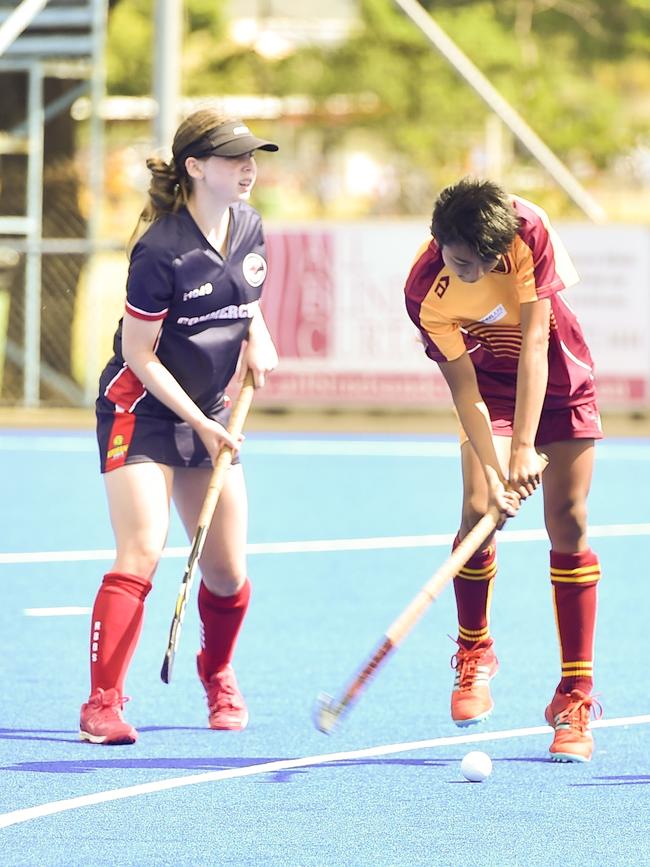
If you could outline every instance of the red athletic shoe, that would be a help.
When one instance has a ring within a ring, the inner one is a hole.
[[[590,713],[596,718],[602,717],[602,707],[593,697],[575,688],[567,694],[556,691],[551,702],[544,711],[546,720],[555,730],[554,739],[549,749],[551,760],[559,762],[587,762],[591,760],[594,747],[589,723]]]
[[[136,743],[138,732],[122,718],[123,704],[130,699],[120,695],[117,689],[113,688],[106,690],[98,688],[81,707],[80,720],[80,739],[93,743],[107,745],[124,745]]]
[[[450,662],[456,673],[451,699],[451,716],[454,723],[461,728],[482,722],[490,716],[494,706],[490,693],[489,682],[496,675],[499,665],[493,649],[493,640],[490,638],[475,644],[468,649],[459,644],[458,649]]]
[[[248,713],[245,702],[238,687],[234,671],[231,665],[227,665],[207,678],[203,672],[201,652],[197,656],[197,667],[199,676],[206,692],[209,711],[208,724],[211,729],[222,730],[243,730],[248,725]]]

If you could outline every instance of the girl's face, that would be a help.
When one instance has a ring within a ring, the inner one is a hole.
[[[200,159],[189,157],[186,163],[188,174],[192,177],[194,191],[198,193],[199,189],[217,202],[229,204],[238,200],[245,200],[249,198],[257,176],[257,167],[252,151],[243,155],[234,157],[226,157],[213,155]]]
[[[481,258],[475,251],[463,242],[454,242],[443,246],[440,251],[446,266],[465,283],[475,283],[495,268],[498,262],[498,256],[487,260]]]

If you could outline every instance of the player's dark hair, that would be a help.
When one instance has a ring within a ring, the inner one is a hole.
[[[185,161],[196,147],[197,154],[204,152],[201,143],[207,133],[232,119],[209,107],[197,110],[183,120],[176,131],[172,145],[172,159],[167,162],[160,157],[151,157],[146,160],[147,167],[152,174],[148,194],[148,201],[141,213],[127,246],[127,253],[129,257],[137,241],[154,222],[166,213],[174,213],[187,202],[191,189],[191,181],[185,166]]]
[[[482,259],[487,260],[506,253],[515,237],[519,223],[510,198],[500,186],[491,181],[466,177],[442,190],[434,205],[431,227],[432,233],[440,247],[453,243],[464,243],[478,254]]]

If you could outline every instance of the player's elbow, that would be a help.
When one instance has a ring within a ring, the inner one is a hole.
[[[526,350],[530,353],[537,356],[547,356],[549,345],[549,331],[542,328],[536,328],[527,332],[523,339],[522,350]]]

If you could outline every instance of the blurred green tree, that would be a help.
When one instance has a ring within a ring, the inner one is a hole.
[[[360,0],[358,25],[346,40],[334,46],[313,44],[300,46],[285,56],[269,58],[229,40],[225,6],[207,0],[186,0],[183,72],[183,92],[190,96],[233,94],[305,95],[312,100],[313,110],[292,131],[295,143],[303,135],[319,134],[322,159],[360,136],[391,153],[396,168],[424,185],[437,186],[467,168],[469,161],[485,147],[486,123],[491,112],[392,0]],[[615,156],[633,147],[648,131],[647,83],[650,67],[650,3],[642,0],[423,0],[422,4],[464,52],[560,158],[587,177],[608,168]],[[151,88],[152,0],[131,0],[129,4],[118,3],[111,17],[109,84],[112,93],[149,93]],[[514,157],[525,164],[529,157],[514,143]],[[420,208],[418,195],[405,210]]]

